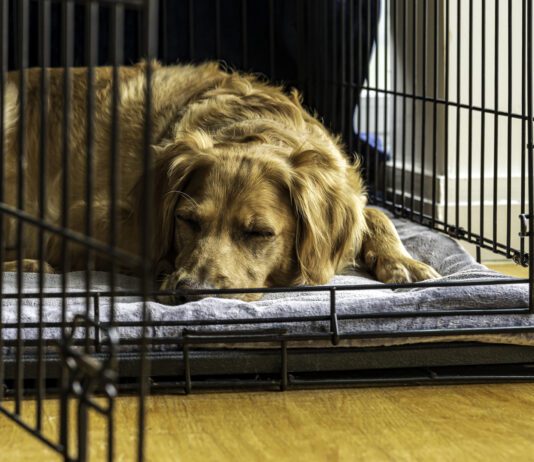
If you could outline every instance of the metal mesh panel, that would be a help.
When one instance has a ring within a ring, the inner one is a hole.
[[[273,81],[300,89],[307,107],[344,140],[348,157],[360,156],[372,203],[474,245],[478,260],[487,251],[532,267],[532,177],[532,5],[529,1],[479,0],[345,0],[341,1],[223,0],[106,0],[0,0],[0,273],[16,271],[16,293],[7,293],[0,278],[0,411],[71,461],[88,459],[88,417],[94,411],[107,417],[107,459],[114,459],[114,400],[119,390],[136,394],[138,415],[135,425],[138,460],[145,458],[146,397],[153,389],[190,392],[207,388],[254,388],[277,389],[374,384],[532,379],[532,372],[518,365],[496,370],[482,365],[532,362],[530,348],[490,351],[472,344],[473,356],[460,359],[452,345],[443,345],[438,359],[423,348],[374,351],[390,369],[378,372],[362,351],[337,348],[341,340],[379,338],[384,333],[346,330],[342,322],[352,320],[489,314],[483,309],[339,315],[335,296],[344,291],[412,288],[412,284],[206,290],[190,292],[201,295],[309,291],[328,293],[328,315],[226,320],[228,334],[210,330],[218,321],[170,323],[150,319],[148,305],[156,295],[174,295],[154,288],[156,269],[150,259],[155,223],[152,145],[154,108],[151,84],[144,86],[143,125],[138,135],[141,171],[140,233],[135,251],[122,248],[120,222],[121,152],[121,66],[145,59],[145,81],[152,82],[154,58],[166,63],[214,59],[248,72],[261,72]],[[100,115],[96,78],[99,65],[110,65],[109,158],[103,169],[95,163],[96,119]],[[432,336],[530,332],[532,328],[460,328],[444,327],[436,330],[400,331],[389,336]],[[127,323],[116,321],[116,300],[129,297],[144,302],[140,320]],[[109,225],[104,238],[95,233],[95,205],[103,177],[109,200],[105,220]],[[43,428],[45,399],[59,400],[60,435],[48,435]],[[531,272],[529,280],[428,281],[417,287],[451,287],[534,282]],[[54,247],[62,276],[62,291],[46,291],[46,261]],[[7,144],[8,88],[18,88],[16,137]],[[323,322],[327,326],[324,333],[289,334],[287,329],[271,327],[281,323]],[[108,261],[110,290],[95,290],[92,283],[94,266],[101,259]],[[83,259],[84,289],[69,290],[69,273],[75,258]],[[118,290],[118,277],[125,267],[140,279],[138,290]],[[52,169],[70,173],[74,167],[83,170],[83,185],[72,182],[69,174],[61,175],[59,184],[51,184],[46,177]],[[80,209],[82,228],[73,227],[72,191],[82,191],[86,205]],[[46,302],[61,299],[62,313],[59,322],[45,321]],[[530,305],[491,310],[492,315],[532,313],[532,289]],[[120,342],[116,329],[137,326],[139,337]],[[172,325],[184,328],[180,338],[160,336],[157,329]],[[72,133],[83,126],[83,152],[74,151]],[[25,287],[24,271],[37,271],[37,290]],[[24,320],[24,303],[33,302],[39,321]],[[39,127],[37,146],[26,136],[30,127]],[[37,191],[30,190],[27,178],[38,171]],[[4,322],[5,310],[17,310],[16,322]],[[58,197],[53,215],[47,208],[45,198]],[[52,117],[60,118],[61,129],[51,134]],[[59,150],[59,164],[50,163],[53,148]],[[292,350],[289,343],[306,341],[308,346]],[[82,118],[74,117],[76,103],[84,107]],[[464,367],[455,371],[433,369],[444,365]],[[48,98],[55,87],[61,88],[61,98]],[[71,408],[76,407],[76,426],[70,421]],[[37,98],[36,111],[27,110],[33,98]],[[106,317],[100,302],[110,303]],[[81,91],[75,79],[86,79]],[[3,334],[16,331],[15,341]],[[464,368],[466,364],[479,364],[482,368]],[[36,410],[29,420],[27,408]]]

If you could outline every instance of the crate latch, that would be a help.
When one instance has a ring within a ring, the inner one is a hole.
[[[530,235],[530,231],[528,227],[530,216],[529,214],[521,214],[519,215],[520,223],[520,230],[519,235],[522,239],[529,236]]]
[[[520,226],[520,231],[518,234],[520,238],[521,242],[521,250],[525,249],[524,248],[524,239],[531,236],[531,232],[529,229],[529,224],[530,214],[519,214]],[[522,266],[527,267],[529,263],[529,254],[525,252],[521,251],[522,252],[515,252],[513,256],[513,261],[517,264]]]

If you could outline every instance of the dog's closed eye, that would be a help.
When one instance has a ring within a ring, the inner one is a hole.
[[[195,217],[191,216],[184,215],[179,213],[176,213],[175,218],[176,216],[176,219],[185,223],[194,231],[200,231],[201,227],[201,224],[199,219]]]
[[[249,229],[244,231],[244,234],[247,239],[271,239],[275,237],[275,234],[273,230],[269,229]]]

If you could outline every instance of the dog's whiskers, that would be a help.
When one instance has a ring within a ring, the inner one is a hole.
[[[187,199],[191,202],[196,206],[198,207],[199,206],[198,202],[185,192],[176,190],[170,190],[172,191],[168,191],[166,194],[174,193],[179,195]]]

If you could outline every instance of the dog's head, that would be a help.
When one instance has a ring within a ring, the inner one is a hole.
[[[266,287],[325,283],[339,267],[352,258],[365,229],[363,194],[357,167],[349,167],[345,161],[321,151],[321,146],[301,145],[296,149],[270,139],[260,133],[239,137],[234,130],[232,142],[214,142],[213,138],[204,132],[198,131],[181,136],[181,140],[156,149],[156,208],[157,219],[155,244],[159,259],[169,258],[175,269],[164,277],[162,290]],[[231,295],[247,300],[259,299],[261,294]],[[193,299],[190,295],[181,301]]]
[[[337,143],[319,122],[302,108],[298,94],[294,92],[287,96],[280,89],[258,82],[254,77],[231,74],[223,82],[190,105],[172,132],[171,141],[157,148],[155,153],[156,211],[156,234],[154,244],[158,260],[170,260],[174,269],[163,281],[162,289],[243,288],[323,284],[339,269],[354,258],[366,228],[363,213],[365,195],[357,165],[349,166]],[[261,294],[237,294],[246,300],[261,298]]]

